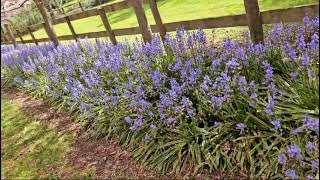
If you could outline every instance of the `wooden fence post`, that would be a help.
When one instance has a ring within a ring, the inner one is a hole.
[[[106,13],[104,9],[102,8],[98,8],[99,14],[102,21],[106,30],[108,36],[113,44],[116,45],[117,43],[117,41],[113,31],[112,30],[111,26],[106,15]]]
[[[257,44],[259,43],[263,43],[263,32],[262,19],[260,13],[258,2],[258,0],[244,0],[245,9],[248,23],[249,28],[250,32],[251,40],[252,38],[253,43]]]
[[[68,16],[66,16],[65,19],[72,34],[72,35],[76,41],[78,40],[77,37],[77,35],[74,29],[70,20]]]
[[[29,28],[31,27],[27,27],[27,28],[32,39],[35,44],[38,45],[38,41],[37,40],[33,34],[31,29]]]
[[[19,36],[20,39],[23,44],[25,44],[25,42],[22,37],[20,31],[17,29],[16,31],[18,36]]]
[[[1,26],[1,37],[3,40],[3,42],[7,42],[8,40],[6,36],[6,34],[3,28],[3,26]]]
[[[155,21],[157,26],[158,26],[161,38],[163,42],[165,41],[166,31],[166,30],[165,26],[164,26],[158,9],[156,0],[150,0],[150,7]]]
[[[1,42],[4,43],[6,42],[4,32],[1,26]]]
[[[9,24],[4,24],[5,27],[7,32],[9,33],[9,36],[14,45],[15,48],[17,45],[17,43],[14,35],[11,28],[10,28]]]
[[[143,39],[145,43],[147,42],[151,42],[152,38],[152,33],[149,25],[147,19],[146,15],[144,11],[143,5],[141,0],[127,0],[127,1],[133,8],[137,18],[141,32],[142,32]]]
[[[79,7],[80,7],[82,12],[84,11],[84,8],[82,6],[80,1],[78,1]]]
[[[44,4],[43,0],[34,0],[34,1],[42,16],[44,21],[44,26],[48,36],[51,41],[57,46],[59,45],[59,42],[55,32],[53,28],[53,27],[50,15],[48,13],[44,5]]]

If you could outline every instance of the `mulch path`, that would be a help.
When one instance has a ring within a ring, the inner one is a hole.
[[[70,151],[66,155],[64,159],[65,165],[73,167],[76,171],[80,172],[83,170],[89,169],[93,170],[96,178],[99,179],[108,179],[118,177],[140,179],[181,179],[190,178],[190,173],[186,172],[176,175],[161,175],[153,170],[141,165],[132,159],[129,152],[127,151],[115,141],[103,139],[96,139],[87,135],[81,131],[81,126],[71,120],[73,119],[65,113],[61,112],[57,112],[48,106],[43,99],[36,99],[14,88],[5,88],[1,87],[1,93],[10,101],[18,105],[21,110],[46,126],[60,133],[70,133],[76,135],[77,138]],[[219,172],[211,174],[200,174],[191,177],[195,179],[243,179],[243,176],[238,176],[234,174]],[[59,174],[59,178],[64,179],[70,178],[70,174],[67,171]],[[48,172],[58,171],[59,167],[53,167],[48,167]]]

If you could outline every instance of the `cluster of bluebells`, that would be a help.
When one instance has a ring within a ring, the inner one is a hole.
[[[307,134],[308,140],[312,140],[306,143],[304,147],[293,144],[288,145],[283,153],[278,156],[278,162],[288,169],[284,170],[286,176],[291,179],[298,179],[302,178],[297,171],[302,171],[305,176],[304,178],[309,179],[314,179],[315,175],[319,172],[319,151],[318,147],[319,143],[319,119],[313,118],[306,114],[303,124],[299,127],[290,131],[293,136],[300,136],[303,138]],[[311,169],[311,171],[306,171],[306,169]],[[307,175],[304,173],[307,172]]]
[[[319,17],[312,19],[305,18],[301,26],[294,24],[286,27],[280,24],[270,31],[265,44],[242,43],[228,39],[218,47],[213,47],[209,44],[203,31],[199,30],[193,33],[182,30],[177,30],[176,37],[167,37],[164,43],[156,35],[150,43],[145,44],[141,42],[112,44],[98,41],[91,43],[87,40],[67,45],[60,45],[56,48],[51,44],[36,46],[23,45],[16,48],[1,45],[1,66],[17,75],[11,80],[15,85],[33,90],[40,90],[44,96],[61,101],[87,115],[92,119],[97,115],[98,109],[121,118],[126,127],[132,131],[138,131],[144,128],[155,130],[162,126],[174,128],[180,124],[198,120],[211,121],[206,114],[218,114],[231,106],[237,108],[240,103],[242,108],[236,110],[240,114],[245,114],[249,110],[262,117],[266,124],[270,126],[270,130],[278,133],[282,132],[284,123],[276,110],[277,103],[284,95],[277,83],[276,76],[277,70],[272,60],[267,58],[269,53],[276,50],[281,52],[284,64],[288,66],[289,72],[282,72],[284,77],[289,77],[287,83],[301,77],[306,78],[311,81],[316,78],[317,70],[316,66],[319,61],[319,41],[318,32]],[[300,148],[293,144],[287,146],[286,153],[279,155],[279,163],[285,165],[290,161],[309,162],[315,172],[318,161],[304,156]],[[319,120],[312,118],[307,115],[303,123],[291,132],[293,136],[303,134],[315,134],[319,138]],[[236,114],[233,118],[222,118],[230,121],[234,126],[233,132],[243,135],[250,132],[251,125],[247,123]],[[288,178],[295,179],[299,176],[293,167],[288,167],[284,173]],[[307,144],[307,149],[313,152],[318,150],[315,141]],[[148,141],[152,139],[151,135],[146,132],[144,140]],[[215,122],[213,127],[223,126],[223,122]],[[307,174],[311,177],[315,174]]]
[[[286,168],[285,172],[285,176],[290,179],[314,179],[316,174],[319,172],[319,156],[316,155],[319,154],[318,143],[312,142],[308,142],[304,148],[305,152],[302,151],[304,150],[297,145],[292,145],[292,144],[287,146],[286,151],[278,156],[278,162]],[[304,174],[305,178],[302,178]],[[303,173],[298,173],[299,171]],[[309,171],[306,170],[309,169]]]

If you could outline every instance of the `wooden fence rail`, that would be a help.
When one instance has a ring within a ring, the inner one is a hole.
[[[155,0],[143,0],[143,3],[149,3],[153,15],[156,23],[155,25],[149,25],[145,18],[145,14],[143,10],[143,6],[135,6],[126,1],[141,1],[139,0],[129,0],[115,3],[88,10],[78,13],[64,16],[60,18],[51,20],[53,24],[67,23],[72,35],[57,36],[59,41],[68,40],[77,40],[77,38],[92,38],[109,37],[113,44],[117,44],[116,36],[143,34],[144,40],[149,41],[149,29],[154,33],[160,33],[162,40],[167,32],[176,31],[177,28],[184,28],[185,30],[206,29],[242,26],[249,26],[250,31],[253,42],[257,43],[263,41],[263,37],[262,24],[271,24],[281,22],[299,22],[307,15],[311,18],[319,15],[319,4],[283,9],[272,10],[261,12],[259,11],[259,7],[256,0],[244,0],[246,10],[246,14],[228,16],[191,20],[167,23],[163,23]],[[134,27],[118,29],[112,29],[109,23],[106,13],[128,8],[132,7],[137,8],[135,11],[139,23],[139,27]],[[76,31],[73,27],[71,21],[89,17],[92,16],[100,16],[105,28],[104,31],[84,33],[76,33]],[[16,43],[33,43],[37,44],[40,42],[45,42],[49,41],[49,38],[44,38],[36,39],[32,32],[33,32],[43,27],[42,23],[27,27],[18,31],[20,35],[24,33],[29,33],[33,39],[29,40],[24,40],[16,41]],[[9,44],[13,44],[15,40],[7,38],[2,38],[0,43]],[[11,37],[11,34],[5,33],[6,37]],[[14,36],[19,37],[17,33]]]

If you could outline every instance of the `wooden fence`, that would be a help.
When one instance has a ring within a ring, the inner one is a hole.
[[[143,3],[149,3],[156,24],[149,26],[144,13],[143,6],[140,7],[130,3],[130,0],[120,2],[103,6],[98,8],[90,9],[82,12],[64,16],[57,19],[52,19],[53,24],[67,23],[72,35],[57,36],[59,41],[66,40],[77,40],[77,38],[92,38],[109,37],[111,41],[115,44],[117,43],[116,36],[120,36],[142,34],[145,41],[149,41],[148,33],[159,33],[163,39],[167,32],[175,31],[178,28],[183,28],[186,30],[194,30],[200,28],[204,29],[219,28],[241,26],[249,26],[252,39],[255,42],[263,41],[263,35],[262,24],[271,24],[281,22],[297,22],[302,20],[304,16],[314,17],[319,15],[319,4],[283,9],[260,12],[257,0],[244,0],[246,14],[228,16],[191,20],[167,23],[163,23],[157,5],[156,0],[143,0]],[[1,26],[1,43],[5,44],[24,43],[36,43],[49,41],[49,38],[44,38],[36,39],[32,33],[45,25],[41,23],[18,30],[12,30],[8,25],[5,30]],[[139,27],[134,27],[118,29],[112,29],[109,23],[106,13],[128,8],[131,8],[132,6],[136,14],[139,25]],[[106,30],[104,31],[84,33],[78,34],[73,27],[71,21],[78,20],[84,18],[91,17],[94,16],[100,16]],[[29,33],[32,38],[31,40],[24,40],[20,34]],[[21,41],[16,41],[14,37],[19,37]]]

